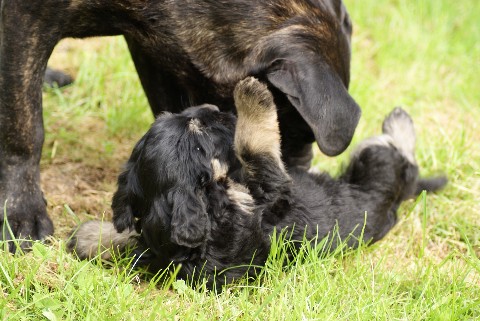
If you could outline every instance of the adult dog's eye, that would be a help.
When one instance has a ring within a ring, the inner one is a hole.
[[[343,24],[347,31],[350,33],[352,32],[352,27],[353,29],[352,23],[348,15],[346,15],[343,21]]]

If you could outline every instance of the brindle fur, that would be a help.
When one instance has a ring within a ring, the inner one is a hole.
[[[47,61],[54,47],[62,38],[116,35],[123,35],[127,42],[141,81],[154,115],[164,111],[178,112],[187,106],[208,103],[219,105],[225,110],[234,110],[232,94],[235,83],[248,75],[254,75],[268,82],[278,108],[284,159],[287,165],[308,167],[312,156],[310,144],[316,139],[322,151],[329,155],[336,155],[342,152],[349,144],[360,115],[360,109],[348,94],[351,24],[341,0],[137,0],[0,0],[0,132],[0,210],[6,203],[6,212],[15,237],[27,237],[41,239],[53,233],[53,225],[46,212],[45,204],[39,184],[39,164],[44,136],[41,89]],[[10,234],[2,231],[0,237],[9,238]]]

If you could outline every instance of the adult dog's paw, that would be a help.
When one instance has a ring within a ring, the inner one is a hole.
[[[9,251],[13,252],[17,251],[19,247],[23,250],[27,249],[31,247],[31,242],[35,240],[43,240],[47,237],[53,234],[54,229],[53,224],[46,211],[46,205],[41,192],[37,195],[33,195],[29,193],[23,193],[20,197],[4,199],[0,197],[1,204],[0,207],[1,212],[0,221],[0,241],[5,241]]]
[[[255,118],[267,114],[276,113],[276,107],[271,93],[267,88],[266,84],[262,83],[253,77],[247,77],[239,82],[236,86],[234,92],[234,98],[237,111],[239,115],[251,118]]]

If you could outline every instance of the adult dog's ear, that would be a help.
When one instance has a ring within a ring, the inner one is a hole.
[[[193,189],[187,186],[182,186],[176,188],[169,197],[172,197],[171,237],[171,241],[179,245],[193,248],[201,245],[205,238],[207,233],[207,229],[208,219],[204,191],[199,189]]]
[[[328,64],[319,59],[314,62],[301,61],[309,58],[304,58],[297,61],[282,59],[277,59],[266,74],[268,81],[286,95],[292,104],[311,128],[315,136],[318,146],[323,153],[330,156],[338,155],[346,149],[350,143],[361,114],[360,108],[349,94],[344,84],[339,76]]]

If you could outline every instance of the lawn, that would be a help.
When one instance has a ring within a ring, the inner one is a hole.
[[[110,204],[119,171],[135,143],[153,120],[123,39],[119,37],[62,41],[55,50],[50,65],[74,74],[77,82],[66,88],[44,90],[44,107],[46,137],[42,160],[42,184],[56,231],[49,244],[35,244],[32,251],[22,256],[0,252],[0,319],[5,320],[295,320],[471,320],[480,319],[480,26],[480,1],[419,0],[345,0],[354,24],[352,75],[350,92],[362,108],[363,114],[351,148],[339,157],[331,159],[317,152],[314,167],[336,174],[356,142],[379,133],[382,119],[395,106],[402,105],[414,119],[418,136],[417,159],[423,175],[446,174],[450,182],[443,191],[407,202],[399,209],[399,222],[386,238],[372,246],[345,253],[318,256],[317,250],[305,247],[298,260],[284,265],[284,245],[275,246],[260,281],[251,283],[243,282],[229,286],[220,294],[192,289],[182,281],[172,281],[168,284],[140,278],[141,272],[130,269],[128,262],[117,262],[106,268],[94,262],[81,262],[65,252],[65,239],[72,228],[80,221],[111,216]]]

